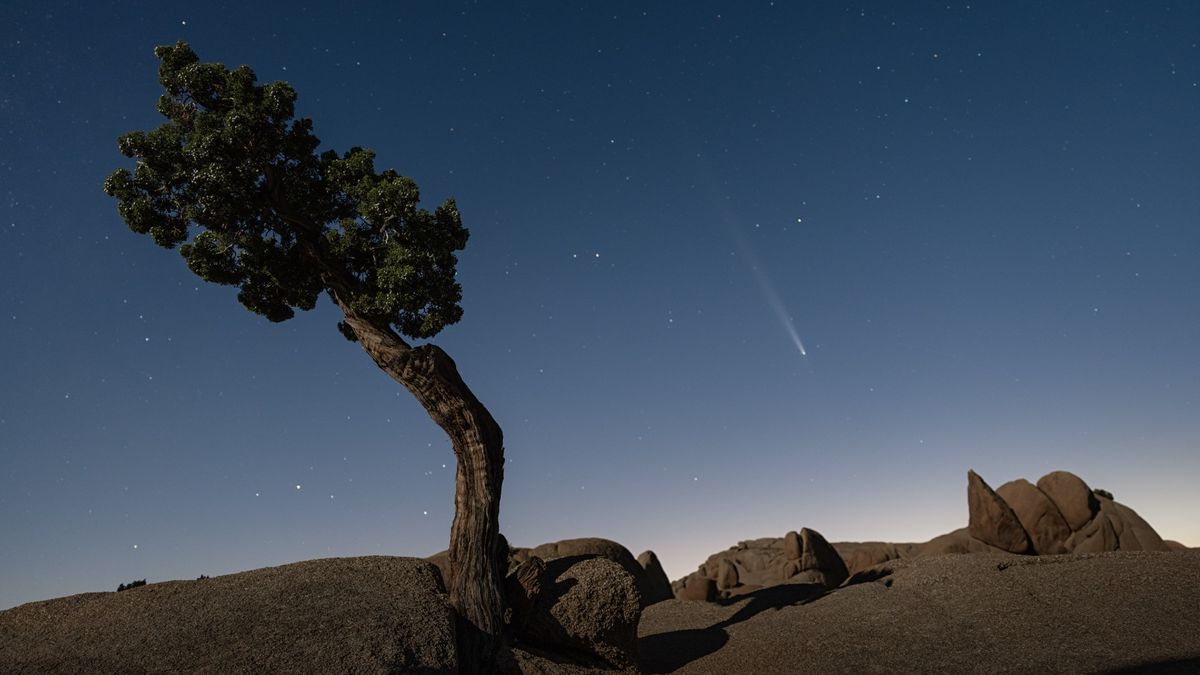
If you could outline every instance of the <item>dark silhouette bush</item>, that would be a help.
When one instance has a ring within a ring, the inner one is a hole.
[[[145,579],[141,580],[132,581],[128,584],[120,584],[118,587],[117,592],[121,592],[133,588],[146,585],[146,580]]]

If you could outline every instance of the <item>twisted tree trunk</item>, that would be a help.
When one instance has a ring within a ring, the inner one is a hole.
[[[345,326],[381,370],[408,389],[449,437],[456,457],[455,511],[449,547],[450,578],[446,580],[451,602],[458,614],[458,649],[460,673],[492,672],[504,622],[503,585],[508,557],[507,543],[499,533],[499,507],[504,467],[503,434],[498,424],[461,378],[451,357],[434,344],[414,348],[387,325],[379,325],[359,315],[351,305],[360,283],[340,262],[331,258],[319,225],[295,213],[284,195],[276,172],[268,167],[266,181],[267,202],[276,214],[305,234],[298,241],[321,271],[321,278],[345,319]]]
[[[462,379],[451,357],[434,344],[411,348],[396,334],[356,317],[351,309],[339,301],[349,327],[362,346],[378,366],[411,392],[450,438],[457,460],[455,510],[449,547],[450,577],[447,581],[451,602],[459,614],[458,630],[460,669],[463,673],[490,672],[498,648],[503,622],[502,584],[506,570],[501,567],[508,551],[500,552],[499,513],[504,460],[502,430]]]

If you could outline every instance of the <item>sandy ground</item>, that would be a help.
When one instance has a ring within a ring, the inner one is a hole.
[[[644,671],[651,673],[1168,673],[1200,673],[1200,550],[1159,553],[1130,552],[1034,557],[957,555],[918,559],[881,566],[880,578],[826,592],[814,586],[796,585],[764,589],[727,606],[671,600],[648,607],[642,614],[639,646]]]

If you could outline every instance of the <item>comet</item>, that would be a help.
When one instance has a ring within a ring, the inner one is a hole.
[[[782,327],[802,357],[807,355],[807,351],[783,302],[775,286],[767,275],[762,266],[744,238],[735,230],[731,229],[731,233],[761,290],[766,302],[778,319]]]

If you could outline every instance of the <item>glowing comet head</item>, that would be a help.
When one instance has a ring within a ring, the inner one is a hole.
[[[776,302],[771,303],[782,325],[801,355],[802,356],[807,356],[806,350],[790,318],[787,314],[782,305],[776,298]],[[768,296],[773,295],[773,293],[769,293]]]

